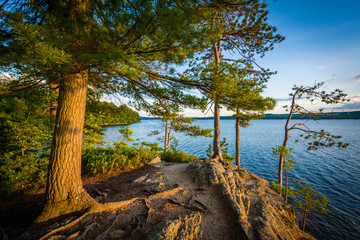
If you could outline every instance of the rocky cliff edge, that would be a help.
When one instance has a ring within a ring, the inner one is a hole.
[[[132,180],[129,192],[133,187],[136,196],[128,200],[124,200],[118,209],[112,211],[93,213],[83,218],[71,227],[47,236],[45,239],[143,239],[151,240],[170,239],[176,240],[195,239],[217,240],[224,239],[287,239],[314,239],[311,235],[299,229],[293,208],[289,205],[284,204],[283,199],[271,189],[267,181],[232,164],[209,160],[201,160],[190,163],[178,163],[174,164],[162,163],[159,159],[152,163],[152,170],[147,173]],[[107,202],[115,200],[97,190],[100,202]]]

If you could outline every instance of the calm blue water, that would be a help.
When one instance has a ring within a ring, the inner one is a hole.
[[[307,231],[319,239],[360,239],[360,120],[323,120],[310,123],[311,127],[315,129],[324,129],[334,134],[343,136],[342,141],[351,143],[348,149],[326,148],[311,152],[306,150],[306,145],[302,142],[294,142],[299,133],[293,129],[288,147],[293,149],[294,158],[297,162],[294,170],[288,175],[292,178],[297,179],[306,178],[306,182],[329,200],[327,215],[310,215],[307,221]],[[285,120],[258,120],[252,122],[251,126],[240,131],[241,165],[249,171],[258,175],[270,181],[276,181],[278,158],[272,155],[272,147],[282,144]],[[201,157],[206,157],[205,151],[212,142],[211,138],[193,138],[180,134],[176,134],[179,141],[179,148],[191,154],[195,154]],[[155,142],[157,137],[150,137],[146,135],[151,132],[149,131],[162,128],[162,123],[157,120],[152,119],[133,124],[129,126],[134,132],[133,137],[149,142]],[[235,121],[230,119],[221,121],[221,136],[226,137],[230,154],[235,156]],[[119,140],[118,130],[123,126],[107,126],[104,140],[111,143]],[[196,122],[204,128],[212,128],[213,120],[197,120]]]

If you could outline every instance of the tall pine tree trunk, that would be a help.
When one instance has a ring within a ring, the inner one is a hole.
[[[221,149],[220,144],[220,105],[219,103],[215,101],[214,105],[214,130],[213,149],[214,153],[213,158],[216,159],[223,160],[222,157]]]
[[[41,222],[66,214],[86,209],[97,204],[97,203],[85,190],[82,185],[81,174],[81,152],[85,111],[88,74],[87,70],[65,76],[61,81],[60,86],[57,112],[56,116],[53,143],[51,151],[50,163],[46,191],[46,204],[43,211],[36,221]]]
[[[213,149],[214,153],[213,158],[216,159],[223,160],[221,151],[220,142],[220,103],[215,98],[214,105],[214,130]],[[220,41],[217,43],[215,43],[213,49],[214,49],[215,57],[215,63],[218,67],[220,64],[220,49],[221,45]],[[215,84],[216,86],[216,81]]]
[[[235,125],[236,129],[236,142],[235,140],[236,144],[236,165],[240,167],[240,131],[239,120],[240,122],[239,118],[236,118],[236,124],[235,122],[236,126]]]
[[[81,154],[87,90],[88,72],[85,67],[82,70],[78,68],[73,68],[62,76],[60,81],[58,101],[53,139],[47,183],[45,195],[46,204],[42,212],[35,222],[43,222],[56,217],[67,214],[83,210],[91,207],[100,206],[85,190],[82,185],[81,174]],[[80,19],[85,22],[87,18],[87,14],[86,7],[90,5],[88,0],[75,0],[70,2],[68,8],[70,21],[76,22]],[[74,24],[74,25],[63,30],[68,34],[77,34],[79,25]],[[74,40],[74,47],[81,45],[81,41]],[[77,66],[84,66],[80,63],[76,63]]]

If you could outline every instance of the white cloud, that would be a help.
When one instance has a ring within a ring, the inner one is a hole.
[[[326,69],[326,67],[324,66],[319,66],[316,68],[321,69]]]

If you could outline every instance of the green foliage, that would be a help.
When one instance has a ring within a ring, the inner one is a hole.
[[[175,141],[175,143],[171,145],[169,150],[165,151],[161,154],[161,159],[168,162],[175,162],[184,163],[194,161],[198,159],[198,156],[194,155],[187,154],[186,152],[182,151],[180,151],[177,147],[177,141]]]
[[[226,142],[226,138],[223,138],[220,142],[220,147],[222,152],[222,156],[224,161],[230,162],[234,161],[235,158],[230,155],[229,156],[228,149],[228,143]],[[207,150],[206,149],[207,157],[211,158],[213,156],[214,152],[213,153],[213,148],[212,144],[209,144],[209,146]]]
[[[156,139],[163,142],[164,142],[164,148],[166,152],[172,140],[176,140],[174,132],[182,133],[188,136],[194,137],[203,136],[208,137],[212,134],[210,129],[203,129],[198,125],[192,125],[197,120],[190,118],[186,118],[181,113],[184,107],[189,107],[199,109],[201,109],[206,106],[206,102],[201,99],[194,97],[189,100],[187,95],[183,95],[183,105],[174,104],[169,101],[159,101],[154,103],[151,113],[155,117],[163,122],[162,130],[153,130],[148,136],[158,135],[162,133],[164,135]]]
[[[292,148],[288,148],[279,145],[279,146],[271,148],[273,149],[273,154],[276,156],[282,156],[284,160],[283,165],[283,170],[287,172],[288,171],[292,169],[294,169],[296,161],[295,161],[292,159],[293,155],[291,154],[292,150]]]
[[[47,172],[49,161],[48,157],[37,157],[33,154],[28,154],[30,155],[24,157],[20,156],[16,156],[13,160],[1,161],[0,164],[0,196],[10,196],[15,193],[26,192],[32,192],[44,187],[46,182]]]
[[[143,142],[139,148],[129,147],[126,143],[122,142],[115,145],[115,147],[107,147],[89,148],[84,151],[82,157],[82,162],[85,164],[87,171],[93,174],[102,173],[109,173],[113,171],[124,170],[130,169],[137,168],[142,166],[159,154],[158,149],[159,151],[158,145],[154,144],[154,145],[144,143]]]
[[[304,179],[303,179],[299,181],[298,182],[298,186],[296,190],[296,199],[298,200],[294,200],[294,202],[299,209],[304,213],[308,214],[311,212],[325,214],[328,212],[325,209],[328,203],[328,199],[323,197],[319,192],[319,191],[314,190],[313,188],[306,184]]]
[[[35,89],[31,91],[16,94],[6,95],[0,95],[0,132],[2,133],[0,136],[0,158],[12,158],[16,156],[24,156],[34,151],[42,153],[49,151],[51,140],[51,135],[52,125],[47,110],[54,96],[51,91],[45,88],[40,89]]]
[[[120,140],[120,142],[125,141],[125,140],[129,142],[133,142],[135,140],[130,136],[134,133],[133,132],[130,128],[131,127],[127,127],[125,126],[121,129],[117,131],[121,134],[121,135],[123,139]]]
[[[319,192],[315,190],[311,187],[306,184],[304,179],[303,179],[299,181],[298,182],[298,186],[296,190],[296,197],[293,201],[302,213],[303,215],[303,230],[305,230],[306,218],[307,215],[311,213],[327,214],[327,210],[325,209],[328,203],[329,202],[327,198],[323,197]]]
[[[300,117],[304,117],[308,120],[315,120],[319,114],[325,114],[321,108],[317,112],[308,110],[304,107],[298,104],[295,100],[304,97],[313,104],[314,101],[318,101],[327,104],[335,104],[348,102],[347,95],[343,93],[344,92],[336,88],[333,92],[320,91],[320,89],[324,83],[322,82],[320,83],[315,83],[313,87],[295,86],[292,88],[294,92],[289,94],[290,97],[292,97],[292,104],[289,106],[286,105],[282,107],[290,113],[288,117],[288,123],[294,114],[298,113]],[[308,150],[316,150],[320,147],[331,147],[346,148],[350,143],[344,143],[338,140],[342,137],[339,135],[334,135],[324,130],[316,131],[318,130],[313,130],[305,123],[297,123],[290,127],[286,126],[286,131],[297,130],[303,132],[299,136],[308,142]],[[295,141],[298,142],[299,138]]]
[[[83,136],[82,149],[92,148],[94,146],[100,146],[104,144],[102,140],[104,135],[103,129],[98,123],[98,118],[94,115],[92,113],[86,112],[85,115],[84,128],[83,132],[84,134]]]
[[[291,153],[293,148],[288,148],[279,145],[279,146],[271,148],[273,149],[273,154],[276,156],[280,156],[283,160],[283,164],[282,169],[285,171],[286,185],[284,189],[279,183],[275,188],[280,193],[284,193],[285,195],[285,202],[287,202],[288,198],[288,196],[292,196],[294,195],[291,187],[289,189],[288,184],[288,176],[289,170],[294,169],[296,161],[292,160],[293,156]]]
[[[341,90],[337,89],[329,93],[325,91],[320,91],[320,89],[324,83],[315,83],[313,87],[295,86],[291,89],[295,92],[288,94],[291,98],[291,106],[286,105],[282,107],[289,112],[285,126],[285,134],[282,151],[286,149],[289,138],[290,131],[295,130],[302,132],[299,136],[306,141],[309,141],[307,150],[316,150],[320,147],[331,147],[346,148],[349,144],[337,140],[342,137],[337,135],[333,135],[323,130],[313,130],[308,126],[307,121],[316,119],[318,112],[311,111],[298,104],[296,100],[300,98],[304,97],[312,103],[316,101],[328,104],[344,103],[349,101]],[[281,186],[282,184],[282,162],[284,157],[280,150],[279,159],[278,181]],[[308,120],[302,123],[300,122],[290,125],[293,114],[298,114],[302,117],[304,117]],[[323,109],[318,109],[321,114]],[[295,141],[298,142],[299,138]],[[291,162],[289,166],[291,166]]]
[[[97,99],[88,99],[86,109],[87,114],[92,114],[97,120],[97,124],[102,125],[126,124],[142,121],[138,113],[131,109],[125,105],[120,105],[118,108],[115,104],[106,102],[102,102]]]
[[[286,191],[286,187],[281,187],[280,184],[276,183],[273,181],[272,180],[271,185],[276,192],[279,193],[285,194]],[[292,197],[296,195],[296,193],[293,187],[289,187],[287,190],[288,197]]]
[[[129,147],[125,141],[121,141],[114,144],[114,147],[96,147],[89,148],[83,151],[82,160],[83,164],[85,164],[87,171],[93,174],[102,173],[109,173],[113,171],[123,170],[137,168],[142,166],[152,159],[159,155],[159,153],[162,149],[159,147],[158,143],[148,143],[144,142],[138,143],[133,143],[134,146],[139,145],[138,149],[134,147]],[[124,127],[118,132],[122,135],[123,139],[129,141],[127,142],[132,142],[134,138],[130,138],[133,132],[129,127]]]
[[[255,79],[246,79],[242,78],[238,79],[239,83],[236,88],[236,93],[231,95],[226,98],[226,105],[228,109],[234,111],[235,113],[233,117],[240,120],[239,123],[241,127],[248,127],[251,120],[258,119],[264,116],[264,112],[271,110],[275,107],[276,103],[274,99],[270,98],[265,98],[260,95],[265,87],[265,86],[262,82]]]
[[[274,107],[274,100],[269,98],[263,98],[259,95],[265,86],[264,84],[273,72],[267,69],[260,67],[257,62],[258,57],[263,57],[266,52],[272,50],[274,44],[281,42],[284,38],[276,33],[276,28],[268,24],[267,19],[268,12],[266,3],[259,1],[233,1],[229,3],[225,1],[210,2],[206,6],[209,13],[209,16],[203,24],[207,24],[217,34],[209,41],[211,42],[205,52],[204,50],[195,61],[190,61],[190,66],[185,74],[188,78],[196,80],[206,86],[206,91],[201,85],[200,90],[214,105],[215,109],[214,114],[214,118],[216,122],[220,118],[220,114],[218,110],[221,104],[236,112],[235,117],[241,119],[240,124],[244,127],[248,125],[250,120],[258,118],[262,116],[263,112]],[[214,145],[215,157],[219,155],[220,126],[217,123],[214,139]],[[232,58],[227,56],[237,56]]]
[[[167,0],[163,1],[146,1],[140,0],[118,1],[106,0],[104,1],[91,1],[86,4],[84,11],[77,9],[78,5],[67,1],[51,1],[41,5],[36,2],[27,2],[23,5],[15,3],[5,3],[1,10],[2,37],[0,41],[0,45],[3,53],[0,58],[0,66],[17,76],[31,85],[39,79],[46,81],[61,81],[61,76],[75,71],[79,68],[89,70],[89,84],[95,89],[102,89],[107,93],[118,93],[126,97],[133,97],[135,106],[151,111],[151,99],[166,99],[178,103],[182,103],[183,90],[198,85],[195,81],[178,77],[173,68],[173,64],[182,64],[203,48],[215,32],[210,30],[208,26],[203,24],[204,19],[209,16],[204,3],[186,0],[182,1]],[[133,117],[127,119],[126,109],[122,109],[123,115],[121,119],[115,119],[107,114],[101,114],[105,118],[102,124],[127,123],[134,121]],[[193,96],[188,94],[185,101],[189,101]],[[114,109],[110,105],[105,108]],[[93,114],[98,112],[95,107]]]

